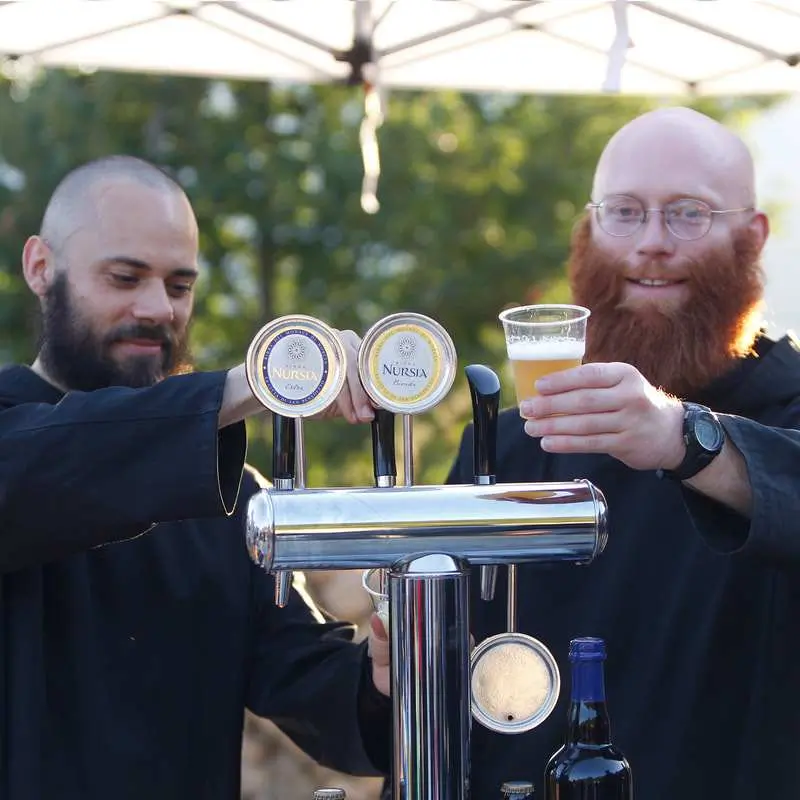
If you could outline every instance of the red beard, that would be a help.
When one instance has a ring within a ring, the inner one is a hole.
[[[630,308],[623,305],[625,281],[624,266],[592,243],[590,221],[587,214],[574,229],[568,270],[574,301],[592,310],[588,324],[585,362],[626,362],[636,367],[650,383],[678,396],[692,396],[731,369],[736,360],[749,353],[759,330],[764,278],[755,239],[749,230],[740,232],[729,246],[715,249],[702,261],[689,264],[689,298],[677,308],[659,308],[653,305]]]

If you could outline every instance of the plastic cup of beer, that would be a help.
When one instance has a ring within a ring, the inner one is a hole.
[[[362,575],[362,586],[370,597],[374,611],[380,618],[386,632],[388,633],[389,627],[389,603],[388,590],[386,584],[388,578],[384,569],[376,568],[372,568],[364,571]]]
[[[585,350],[586,326],[590,311],[585,308],[573,305],[542,304],[510,308],[498,315],[504,329],[508,357],[511,367],[518,403],[536,394],[535,382],[544,375],[581,365]]]

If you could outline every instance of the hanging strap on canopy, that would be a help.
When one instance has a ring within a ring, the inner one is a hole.
[[[359,132],[359,139],[364,171],[360,201],[364,212],[370,214],[379,212],[380,206],[377,196],[378,181],[380,176],[380,155],[377,133],[384,120],[385,106],[377,61],[373,52],[373,41],[375,30],[375,22],[373,16],[372,0],[356,0],[353,5],[354,21],[354,42],[353,53],[360,52],[356,70],[352,73],[353,83],[360,83],[363,90],[364,102],[364,113]]]
[[[364,171],[361,195],[361,207],[365,213],[374,214],[378,212],[381,207],[377,197],[377,191],[381,168],[379,147],[377,132],[384,120],[384,100],[381,88],[378,82],[378,70],[376,65],[370,65],[368,72],[374,73],[372,79],[364,81],[364,116],[361,123],[359,135]]]
[[[630,38],[628,24],[628,0],[612,0],[612,7],[616,29],[616,34],[609,50],[606,76],[602,87],[603,91],[611,93],[618,93],[621,88],[622,71],[626,56],[627,50],[634,46]]]

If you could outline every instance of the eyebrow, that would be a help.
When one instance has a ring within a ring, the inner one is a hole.
[[[713,191],[709,191],[708,187],[703,187],[698,190],[693,192],[685,191],[672,191],[664,193],[664,203],[672,202],[683,199],[689,199],[700,200],[712,206],[721,204],[721,197]],[[603,198],[615,196],[621,196],[634,198],[646,206],[647,204],[639,193],[627,191],[609,191],[604,194]]]
[[[103,259],[102,264],[109,265],[114,263],[127,265],[135,269],[149,272],[153,269],[151,265],[145,261],[130,256],[119,255],[108,257]],[[190,278],[196,278],[199,273],[196,268],[188,267],[180,267],[170,271],[171,276]]]

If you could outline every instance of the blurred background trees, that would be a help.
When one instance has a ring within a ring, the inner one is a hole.
[[[26,86],[0,82],[0,362],[32,358],[35,350],[35,304],[20,275],[19,255],[26,236],[37,230],[48,195],[69,168],[100,155],[122,152],[142,156],[170,169],[190,195],[200,223],[203,271],[193,329],[193,346],[197,368],[217,368],[241,361],[251,338],[265,321],[285,313],[306,313],[361,334],[377,319],[397,311],[418,311],[437,319],[451,332],[462,366],[476,360],[502,370],[503,350],[496,315],[504,306],[545,297],[566,298],[566,289],[560,282],[571,228],[588,197],[594,163],[608,136],[625,121],[655,103],[644,99],[464,95],[446,92],[392,94],[387,119],[379,134],[382,159],[379,214],[365,215],[359,202],[362,167],[357,134],[362,112],[361,91],[346,86],[288,87],[173,77],[115,74],[81,75],[52,70]],[[363,484],[372,481],[368,430],[339,423],[309,423],[309,484]],[[461,368],[451,393],[439,409],[415,421],[417,481],[440,482],[444,477],[470,406]],[[253,422],[250,461],[268,473],[269,426]],[[746,101],[725,104],[707,101],[703,109],[722,118],[750,109]]]

